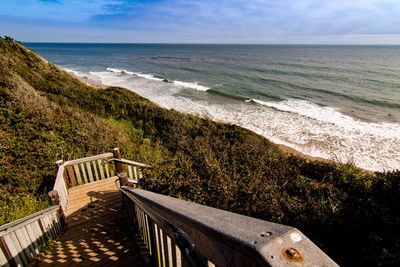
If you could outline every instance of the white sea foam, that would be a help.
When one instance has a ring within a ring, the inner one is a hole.
[[[75,76],[80,77],[84,77],[85,75],[85,73],[83,72],[72,69],[66,67],[62,67],[65,71],[74,75]]]
[[[337,109],[330,107],[325,107],[314,104],[305,100],[289,99],[278,102],[269,102],[253,99],[252,101],[261,105],[274,108],[283,111],[295,113],[319,121],[329,124],[333,124],[343,129],[350,131],[360,131],[364,133],[374,133],[372,134],[388,138],[400,137],[400,131],[399,124],[389,123],[373,123],[358,121],[349,116],[343,114]]]
[[[173,81],[174,84],[180,86],[187,88],[195,89],[201,91],[206,91],[210,89],[210,88],[200,85],[199,84],[195,82],[195,83],[186,82],[178,81]]]
[[[344,162],[354,160],[356,165],[363,168],[376,171],[395,169],[400,169],[400,124],[390,123],[370,123],[356,120],[343,114],[338,110],[330,107],[323,107],[304,100],[290,99],[278,102],[251,100],[259,105],[252,104],[247,101],[222,104],[211,104],[205,101],[200,101],[180,96],[179,92],[183,86],[177,84],[167,83],[134,75],[122,75],[121,72],[129,74],[127,71],[119,70],[113,72],[107,71],[90,73],[105,84],[125,87],[145,97],[166,108],[173,108],[180,111],[207,117],[218,121],[232,123],[242,126],[268,138],[273,142],[290,146],[306,154],[330,159],[334,157]]]
[[[163,79],[156,77],[150,74],[146,74],[133,72],[133,74],[139,77],[151,80],[158,81],[163,81]]]
[[[108,71],[118,73],[124,73],[132,75],[135,75],[142,78],[155,81],[163,82],[164,80],[165,79],[158,78],[151,74],[140,73],[136,72],[130,72],[126,70],[111,68],[107,68]],[[206,91],[210,89],[210,88],[201,85],[196,82],[184,82],[175,80],[171,82],[175,85],[186,88],[189,88],[201,91]]]

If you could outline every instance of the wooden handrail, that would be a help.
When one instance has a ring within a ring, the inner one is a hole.
[[[123,159],[119,159],[113,158],[108,160],[110,162],[115,161],[129,165],[141,167],[146,168],[151,168],[151,166],[146,164],[141,163],[129,160]]]
[[[153,252],[152,256],[159,257],[164,262],[177,260],[171,257],[169,247],[164,245],[169,242],[157,229],[153,221],[148,219],[154,215],[147,214],[146,209],[150,210],[185,233],[193,242],[202,257],[208,261],[209,265],[224,266],[332,266],[339,266],[296,228],[291,227],[257,219],[197,204],[139,189],[135,189],[128,187],[120,187],[121,191],[125,196],[125,201],[131,221],[135,220],[145,242]]]
[[[66,166],[75,165],[81,163],[85,163],[87,162],[96,160],[101,159],[112,157],[113,157],[113,153],[103,153],[105,154],[101,154],[93,156],[82,158],[74,160],[67,161],[63,164]]]

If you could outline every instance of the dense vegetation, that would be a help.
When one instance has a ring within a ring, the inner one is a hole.
[[[117,146],[121,148],[123,157],[150,164],[154,167],[146,177],[144,183],[146,189],[247,215],[297,227],[342,266],[395,266],[400,264],[400,171],[372,174],[359,169],[350,164],[312,161],[280,151],[278,147],[259,135],[234,125],[224,124],[162,108],[126,89],[114,87],[102,89],[86,85],[33,53],[9,38],[0,40],[0,224],[13,219],[15,207],[24,207],[23,203],[32,203],[39,209],[46,204],[41,195],[51,187],[56,171],[54,162],[59,159],[66,160],[108,151]]]

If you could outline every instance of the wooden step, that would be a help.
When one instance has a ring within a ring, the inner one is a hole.
[[[70,207],[76,205],[77,203],[92,202],[98,200],[107,199],[113,196],[117,195],[121,196],[121,194],[119,190],[105,190],[103,191],[91,191],[85,194],[83,194],[79,196],[72,197],[69,199],[67,207]]]
[[[68,218],[66,218],[66,223],[75,222],[82,219],[87,218],[86,220],[88,220],[94,216],[100,215],[105,213],[109,211],[110,210],[112,211],[118,209],[119,211],[122,205],[122,202],[114,202],[112,203],[108,203],[104,206],[100,206],[92,209],[86,209],[82,211],[78,211],[73,214],[72,216],[68,216]]]
[[[119,182],[117,180],[117,182],[115,181],[119,178],[115,177],[113,177],[103,180],[97,181],[90,183],[77,186],[70,188],[68,191],[70,195],[81,194],[79,193],[90,191],[95,191],[95,189],[104,186],[109,186],[113,185],[116,190],[117,188],[115,185],[116,182],[118,186],[119,186]]]
[[[104,197],[105,198],[97,199],[87,199],[74,202],[68,203],[66,214],[68,216],[79,210],[83,208],[88,208],[88,205],[96,206],[103,205],[100,203],[112,202],[110,203],[118,202],[122,202],[122,198],[120,192],[116,192],[115,194],[111,194]]]

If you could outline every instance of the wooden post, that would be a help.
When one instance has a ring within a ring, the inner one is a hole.
[[[2,250],[4,255],[5,255],[7,261],[10,266],[17,266],[17,265],[14,261],[12,255],[9,250],[5,241],[2,236],[1,238],[0,236],[0,250]]]
[[[55,190],[53,190],[49,192],[48,195],[50,199],[51,203],[51,205],[56,206],[54,205],[59,205],[59,195],[57,191]]]
[[[114,148],[113,151],[113,155],[114,159],[118,159],[114,161],[115,164],[116,174],[118,176],[120,183],[121,186],[128,186],[128,179],[127,175],[124,171],[124,167],[122,163],[118,161],[116,161],[121,159],[120,149],[118,148]]]
[[[63,160],[59,160],[55,162],[56,166],[59,167],[64,164]]]
[[[59,209],[57,213],[57,214],[60,219],[62,225],[64,226],[65,224],[65,215],[61,207],[60,202],[59,194],[57,190],[53,190],[49,192],[48,195],[50,199],[51,203],[52,206],[59,205]]]
[[[122,186],[129,186],[128,178],[126,173],[124,172],[120,173],[117,174],[117,175],[119,179],[121,187]]]
[[[63,176],[65,184],[67,189],[69,189],[69,183],[67,175],[65,171],[64,169],[64,171]],[[55,162],[56,166],[59,168],[64,164],[63,160],[59,160]],[[57,171],[58,173],[58,168]]]
[[[115,165],[116,173],[117,175],[124,172],[123,164],[122,163],[118,161],[114,161]],[[120,160],[121,158],[120,149],[118,148],[114,148],[113,150],[113,154],[114,158]]]

